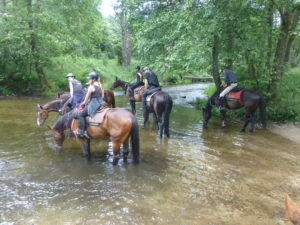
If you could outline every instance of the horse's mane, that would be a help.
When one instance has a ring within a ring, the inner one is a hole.
[[[76,109],[73,110],[65,114],[59,118],[53,126],[52,129],[57,130],[64,130],[69,127],[71,122],[74,117],[75,111]]]

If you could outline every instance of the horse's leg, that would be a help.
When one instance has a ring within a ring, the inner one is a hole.
[[[124,162],[127,162],[127,158],[129,153],[129,138],[127,138],[123,143],[123,158]]]
[[[243,126],[240,132],[243,132],[243,134],[246,130],[246,128],[250,121],[250,114],[247,110],[247,108],[245,109],[246,111],[245,116],[246,118],[244,122]]]
[[[157,130],[159,130],[159,125],[158,118],[156,112],[153,112],[153,116],[154,122],[156,126]]]
[[[226,111],[222,110],[220,111],[221,115],[221,128],[225,128],[226,127],[225,120],[226,115]]]
[[[90,160],[91,156],[90,151],[90,140],[85,138],[78,138],[79,142],[80,141],[82,148],[84,157],[88,158],[86,159],[89,160]]]
[[[164,121],[162,119],[162,115],[157,115],[157,119],[158,117],[157,121],[159,122],[157,122],[159,130],[160,136],[161,139],[163,135],[164,125]]]
[[[254,132],[254,128],[256,116],[255,111],[251,113],[250,120],[250,128],[249,132],[252,133]]]
[[[148,122],[149,117],[149,113],[150,112],[146,111],[143,116],[144,116],[144,127],[145,127],[147,122]]]
[[[120,158],[120,148],[121,144],[120,141],[114,141],[112,142],[113,154],[113,160],[112,164],[115,165],[117,165]]]
[[[135,100],[134,98],[130,98],[130,103],[132,112],[135,116],[136,113]]]

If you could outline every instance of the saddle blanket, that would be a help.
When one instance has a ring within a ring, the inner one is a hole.
[[[152,94],[147,96],[146,99],[147,102],[151,102],[150,101],[152,97],[153,96],[159,91],[157,91],[153,93]]]
[[[87,120],[88,125],[93,126],[97,126],[102,123],[103,123],[105,116],[107,113],[111,108],[105,107],[107,108],[100,108],[99,112],[98,110],[95,116],[91,118],[92,117],[86,117],[86,122]]]
[[[140,91],[145,87],[143,86],[138,86],[138,87],[134,89],[134,94],[140,94]]]
[[[232,99],[240,100],[241,98],[241,94],[245,91],[243,90],[239,90],[241,91],[233,92],[229,92],[226,96],[227,98]]]

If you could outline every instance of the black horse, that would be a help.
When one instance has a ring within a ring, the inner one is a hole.
[[[163,91],[159,91],[152,95],[149,103],[147,107],[147,112],[145,116],[144,114],[144,127],[148,121],[149,117],[149,113],[153,113],[157,126],[158,130],[159,130],[160,138],[162,138],[163,134],[168,137],[170,136],[169,133],[169,119],[170,113],[172,109],[173,103],[171,96],[167,93]],[[120,87],[125,91],[125,95],[129,98],[132,111],[135,115],[136,110],[135,109],[135,101],[139,102],[141,101],[141,97],[144,92],[144,87],[140,88],[138,92],[133,95],[135,96],[130,96],[129,89],[128,91],[129,83],[124,81],[123,81],[116,78],[116,81],[111,85],[111,89],[115,88]]]
[[[255,117],[255,113],[258,106],[260,110],[260,118],[262,125],[263,129],[266,129],[267,124],[266,111],[266,107],[264,97],[259,93],[254,91],[248,90],[243,90],[240,95],[240,99],[235,99],[227,95],[226,98],[228,109],[238,109],[244,107],[245,109],[245,115],[246,119],[240,132],[245,132],[247,126],[250,121],[250,132],[254,132]],[[224,88],[219,88],[214,94],[213,96],[209,98],[205,108],[203,108],[203,119],[204,117],[203,127],[207,127],[208,122],[212,114],[211,111],[213,106],[218,107],[219,105],[219,96],[221,92]],[[223,129],[225,126],[225,121],[226,111],[221,110],[220,113],[221,113],[222,127]]]

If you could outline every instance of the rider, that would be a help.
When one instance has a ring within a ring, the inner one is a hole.
[[[142,70],[145,72],[145,76],[146,86],[145,84],[146,89],[142,96],[142,102],[143,112],[144,118],[146,118],[147,112],[147,108],[146,97],[151,94],[157,91],[159,91],[161,90],[157,76],[149,67],[146,67]]]
[[[83,102],[81,103],[80,108],[84,108],[82,110],[78,112],[76,116],[79,122],[79,128],[76,132],[76,136],[77,135],[81,137],[88,136],[85,130],[86,128],[86,124],[85,117],[87,116],[94,117],[96,113],[99,108],[106,103],[103,101],[101,92],[102,93],[103,93],[100,86],[102,84],[98,81],[99,77],[98,74],[93,71],[89,73],[88,78],[88,82],[89,86],[87,90],[87,93]]]
[[[140,66],[137,66],[135,67],[136,71],[136,78],[138,80],[134,83],[129,85],[129,92],[132,97],[133,95],[133,90],[139,86],[145,85],[144,84],[143,79],[143,75],[141,71],[140,70]]]
[[[221,71],[224,72],[224,80],[226,84],[226,88],[221,92],[219,97],[220,103],[220,110],[224,110],[223,111],[227,110],[226,102],[225,97],[225,95],[229,93],[231,90],[237,86],[237,79],[235,74],[231,71],[229,66],[223,66]]]
[[[75,75],[72,73],[68,73],[66,76],[67,79],[68,77],[70,92],[70,96],[71,96],[68,101],[63,105],[66,106],[71,106],[72,110],[74,108],[77,108],[83,100],[84,98],[85,93],[83,91],[81,82],[75,79]]]

